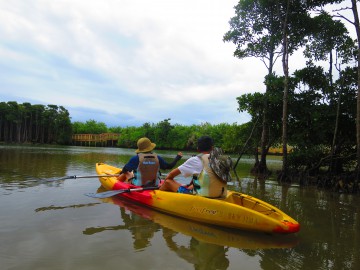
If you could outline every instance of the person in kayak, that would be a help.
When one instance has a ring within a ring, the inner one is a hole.
[[[124,166],[118,179],[120,181],[130,180],[132,184],[139,186],[155,186],[159,184],[160,174],[160,169],[166,170],[167,169],[172,169],[176,164],[182,157],[182,153],[180,151],[175,158],[171,163],[167,163],[162,157],[152,152],[152,151],[156,146],[156,144],[151,142],[147,137],[143,137],[138,140],[137,143],[138,148],[135,152],[138,154],[132,157],[131,157],[127,164]]]
[[[203,136],[198,139],[197,146],[197,150],[201,153],[190,158],[177,168],[172,170],[167,176],[164,182],[160,187],[160,190],[165,191],[169,191],[188,194],[197,194],[206,197],[213,198],[217,198],[226,196],[227,190],[227,185],[226,183],[228,174],[220,178],[209,165],[209,159],[210,153],[214,148],[214,144],[212,138],[208,136]],[[180,174],[185,177],[193,177],[189,185],[182,185],[173,179]]]

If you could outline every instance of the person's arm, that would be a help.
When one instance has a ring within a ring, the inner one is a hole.
[[[139,158],[137,155],[132,157],[131,158],[128,162],[129,163],[125,164],[122,170],[122,173],[130,172],[137,169],[137,168],[139,164]]]
[[[137,169],[139,163],[139,159],[137,155],[135,156],[134,156],[129,160],[127,164],[125,164],[120,174],[117,179],[122,182],[126,181],[133,178],[134,176],[133,172],[136,168]]]
[[[166,180],[174,180],[175,177],[181,174],[180,170],[177,168],[173,169],[166,177]]]
[[[176,180],[175,182],[174,178],[181,173],[179,169],[177,168],[175,168],[168,174],[164,182],[160,187],[160,190],[164,191],[168,191],[177,192],[177,191],[180,186],[180,185]]]
[[[170,169],[174,168],[177,162],[181,159],[183,155],[182,156],[182,152],[178,152],[177,156],[174,159],[171,163],[167,163],[162,157],[158,156],[159,161],[160,165],[160,168],[164,170],[169,169]]]

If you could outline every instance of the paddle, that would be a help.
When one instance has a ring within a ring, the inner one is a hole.
[[[116,177],[120,175],[121,174],[114,174],[112,175],[96,175],[80,176],[75,176],[77,175],[71,176],[66,176],[61,178],[55,179],[49,179],[46,181],[56,181],[70,179],[86,178],[90,178],[107,177]]]
[[[145,187],[141,188],[125,189],[107,191],[99,193],[85,193],[84,195],[94,198],[106,198],[111,197],[118,194],[125,193],[141,191],[148,190],[156,190],[160,188],[158,187]]]

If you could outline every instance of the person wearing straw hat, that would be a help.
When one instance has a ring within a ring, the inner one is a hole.
[[[118,178],[121,181],[130,180],[132,184],[139,186],[153,186],[159,184],[159,170],[172,169],[176,164],[182,157],[182,153],[180,151],[175,158],[172,163],[167,163],[162,157],[152,152],[156,146],[148,137],[142,137],[137,142],[137,147],[139,148],[134,151],[138,154],[132,157],[131,157],[127,164],[123,167],[121,174]]]

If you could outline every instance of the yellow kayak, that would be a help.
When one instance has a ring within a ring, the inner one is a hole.
[[[141,204],[169,214],[204,223],[230,228],[271,233],[278,233],[285,234],[299,232],[300,226],[298,222],[277,208],[263,201],[248,195],[238,192],[228,191],[226,198],[220,199],[212,199],[195,195],[183,194],[157,190],[145,190],[141,191],[124,192],[118,195]],[[140,187],[124,182],[117,181],[117,177],[99,177],[102,186],[107,190],[126,190],[139,188]],[[96,171],[98,175],[112,175],[120,173],[122,169],[102,163],[96,163]]]

